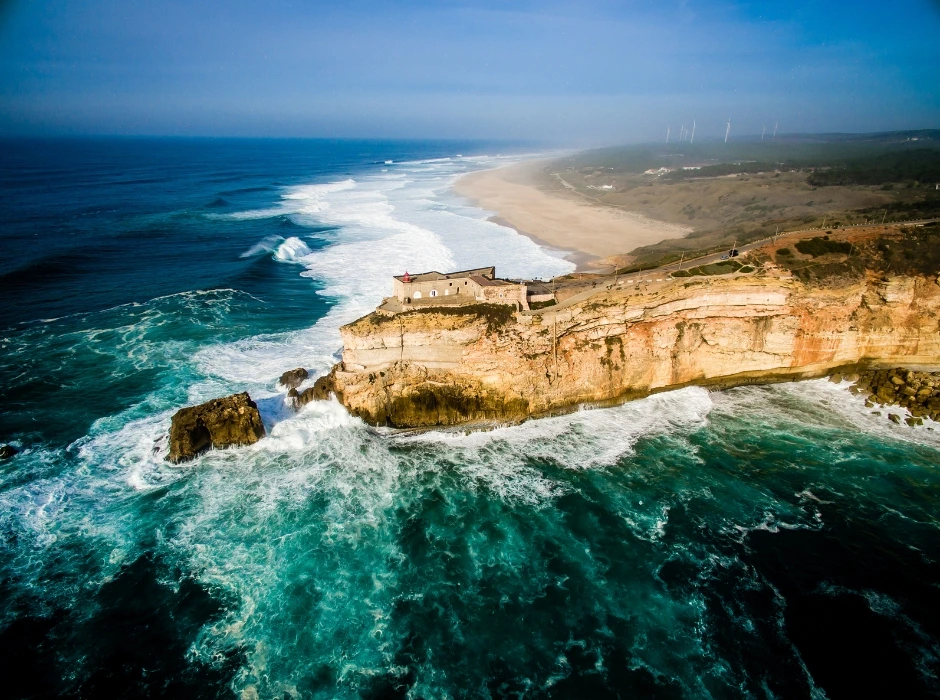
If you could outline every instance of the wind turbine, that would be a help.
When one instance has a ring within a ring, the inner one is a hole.
[[[773,140],[775,141],[777,131],[778,127],[778,122],[775,122],[775,125],[773,135]]]
[[[684,139],[684,124],[682,124],[680,130],[680,141],[683,141]]]
[[[666,144],[667,142],[667,145],[669,141],[670,129],[671,127],[667,126]]]
[[[762,128],[762,130],[761,141],[763,141],[766,129],[766,128],[765,124]]]
[[[727,143],[730,132],[731,124],[730,116],[727,125],[726,132],[724,142]]]
[[[693,120],[693,127],[690,140],[690,146],[693,141],[694,141],[695,125],[695,120]]]

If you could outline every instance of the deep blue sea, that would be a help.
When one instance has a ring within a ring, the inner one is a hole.
[[[544,277],[573,269],[571,262],[500,225],[450,191],[458,175],[518,160],[524,148],[476,142],[81,139],[0,141],[0,440],[22,451],[0,465],[0,688],[10,698],[827,698],[940,697],[940,426],[894,426],[841,386],[819,381],[712,392],[692,387],[630,403],[471,435],[437,432],[409,436],[368,428],[333,402],[315,402],[296,415],[287,410],[276,378],[299,365],[318,375],[330,369],[340,349],[339,326],[368,312],[389,292],[392,273],[496,264],[499,275]],[[178,468],[163,461],[169,417],[180,407],[245,389],[258,401],[269,436],[249,448],[211,452]]]

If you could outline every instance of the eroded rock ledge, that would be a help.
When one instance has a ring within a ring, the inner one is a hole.
[[[868,273],[841,285],[810,287],[788,276],[736,277],[675,282],[653,292],[614,288],[603,290],[580,303],[543,312],[514,314],[480,306],[385,315],[376,312],[342,328],[343,359],[319,385],[318,393],[333,392],[349,411],[371,424],[404,428],[521,421],[528,417],[567,411],[584,404],[606,405],[690,384],[721,387],[826,376],[839,367],[847,372],[880,367],[936,368],[940,363],[940,289],[934,276]]]

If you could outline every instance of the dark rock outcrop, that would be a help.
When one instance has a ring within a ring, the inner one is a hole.
[[[10,445],[2,445],[0,448],[0,459],[4,460],[11,458],[19,452],[16,448]]]
[[[166,460],[175,463],[186,461],[211,448],[221,448],[254,444],[266,434],[257,406],[247,392],[237,394],[212,400],[202,404],[181,409],[173,416],[169,436],[169,450]]]
[[[296,368],[296,369],[285,372],[281,375],[279,382],[281,385],[290,389],[294,389],[299,386],[302,382],[308,378],[309,374],[305,368]]]

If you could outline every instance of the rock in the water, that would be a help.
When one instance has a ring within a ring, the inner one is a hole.
[[[170,447],[166,460],[175,463],[189,460],[211,447],[220,448],[253,444],[266,434],[257,406],[247,392],[212,400],[199,405],[181,409],[173,416],[169,435]]]
[[[299,394],[296,388],[292,388],[287,392],[286,402],[287,406],[295,410],[299,410]]]
[[[900,424],[901,422],[901,416],[898,414],[892,413],[888,415],[889,420],[896,424]]]
[[[308,378],[309,374],[305,368],[296,368],[296,369],[288,371],[282,374],[279,380],[280,384],[290,389],[298,387],[302,382]]]
[[[0,448],[0,459],[7,459],[11,458],[18,453],[17,449],[10,445],[2,445]]]
[[[309,402],[316,400],[328,400],[333,387],[330,375],[325,375],[316,380],[313,387],[309,387],[292,398],[289,393],[288,400],[292,400],[294,407],[298,410]]]

